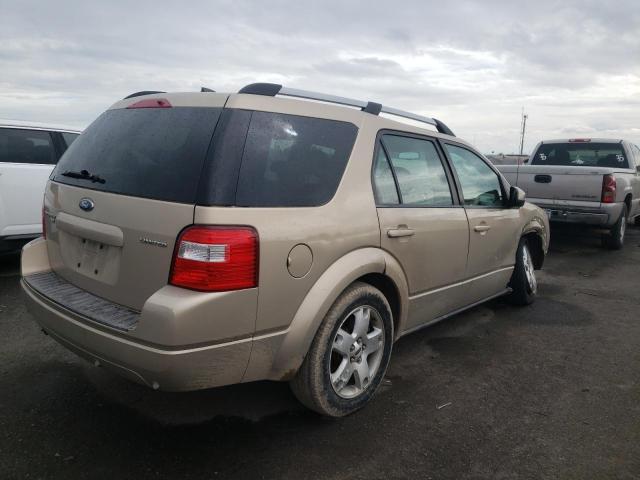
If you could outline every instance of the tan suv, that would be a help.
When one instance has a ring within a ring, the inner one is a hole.
[[[273,84],[251,84],[237,94],[140,92],[112,105],[72,145],[60,161],[46,187],[43,211],[44,236],[25,246],[22,257],[23,286],[30,311],[46,333],[80,356],[157,390],[190,390],[265,379],[290,381],[294,392],[305,405],[326,415],[341,416],[361,408],[372,398],[386,371],[395,339],[487,300],[505,294],[516,304],[529,304],[537,293],[534,271],[542,266],[549,239],[548,221],[541,209],[524,202],[524,192],[509,185],[489,162],[437,120],[366,102],[284,88]]]

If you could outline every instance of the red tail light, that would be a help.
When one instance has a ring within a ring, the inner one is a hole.
[[[259,245],[257,233],[252,227],[218,227],[194,226],[186,229],[179,235],[174,254],[170,282],[173,285],[199,291],[229,291],[257,287],[258,271],[258,259]]]
[[[42,235],[45,240],[46,238],[46,215],[44,205],[42,208]]]
[[[141,100],[126,107],[127,109],[148,108],[171,108],[172,106],[170,102],[166,99],[158,98],[149,99]]]
[[[614,203],[616,195],[616,180],[614,174],[608,174],[603,176],[602,194],[601,201],[603,203]]]

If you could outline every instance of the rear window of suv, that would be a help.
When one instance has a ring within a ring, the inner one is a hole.
[[[116,109],[105,112],[71,145],[60,161],[52,177],[55,181],[108,192],[175,202],[252,207],[321,206],[333,197],[344,171],[357,135],[357,127],[351,123],[310,117],[244,110],[185,107],[168,108]],[[105,183],[74,177],[94,175]]]
[[[331,120],[265,112],[253,112],[249,126],[240,170],[236,195],[236,205],[258,207],[315,206],[325,204],[333,197],[344,171],[357,135],[357,127],[350,123]]]
[[[176,107],[170,108],[115,109],[106,111],[88,127],[86,131],[72,143],[61,159],[52,176],[55,181],[101,191],[182,203],[194,203],[202,169],[213,132],[221,112],[220,108]],[[82,172],[83,170],[104,180],[104,183],[65,176],[65,172]]]
[[[576,166],[622,168],[629,168],[629,164],[621,143],[599,143],[585,142],[583,143],[556,143],[542,144],[533,156],[531,163],[533,165],[572,166]]]

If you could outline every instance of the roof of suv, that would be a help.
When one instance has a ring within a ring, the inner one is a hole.
[[[266,111],[347,121],[360,126],[365,118],[379,118],[379,128],[393,129],[451,139],[467,144],[459,138],[441,121],[431,118],[389,107],[373,102],[369,102],[302,90],[285,88],[278,84],[258,83],[246,86],[237,93],[218,93],[206,90],[201,92],[179,92],[173,93],[144,91],[132,94],[112,105],[109,109],[168,107],[222,107]]]
[[[15,127],[19,128],[23,128],[61,132],[76,133],[81,134],[82,130],[77,128],[66,126],[50,124],[38,122],[33,122],[18,120],[0,119],[0,128]]]

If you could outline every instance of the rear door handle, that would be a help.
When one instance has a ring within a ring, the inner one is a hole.
[[[412,236],[416,233],[413,229],[405,228],[398,228],[396,229],[391,229],[387,230],[387,236],[391,238],[407,237]]]
[[[484,233],[488,231],[491,227],[488,225],[478,225],[474,227],[474,231],[480,233]]]

